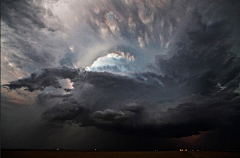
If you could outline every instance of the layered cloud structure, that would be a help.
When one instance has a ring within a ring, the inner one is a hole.
[[[140,135],[167,138],[192,136],[199,134],[203,131],[239,126],[240,80],[239,38],[237,34],[240,23],[238,17],[239,9],[235,1],[167,1],[163,0],[153,1],[136,1],[128,0],[122,1],[94,0],[92,1],[35,1],[3,2],[2,35],[2,68],[5,73],[2,77],[3,81],[3,87],[9,90],[17,90],[22,88],[37,95],[35,103],[44,106],[45,110],[42,114],[42,120],[56,124],[77,124],[81,127],[95,127],[102,130],[134,135]],[[10,76],[14,76],[15,80],[10,80]],[[11,92],[3,95],[10,96]],[[25,13],[27,8],[30,13]]]

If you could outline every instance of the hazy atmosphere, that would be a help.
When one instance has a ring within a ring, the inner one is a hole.
[[[2,0],[1,5],[1,139],[2,149],[73,149],[88,150],[92,149],[105,150],[177,150],[181,148],[187,148],[205,150],[240,150],[240,17],[240,1],[234,0],[96,0],[20,0],[16,1]]]

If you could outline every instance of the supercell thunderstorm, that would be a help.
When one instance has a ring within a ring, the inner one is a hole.
[[[3,76],[5,89],[14,91],[22,88],[37,95],[35,103],[45,108],[41,120],[58,124],[77,124],[81,127],[93,126],[102,130],[118,132],[133,135],[142,135],[166,138],[190,136],[200,134],[200,132],[231,126],[239,126],[240,80],[240,64],[239,53],[236,49],[239,42],[236,34],[238,30],[234,26],[239,24],[235,17],[236,12],[230,11],[225,6],[232,6],[230,10],[238,10],[232,1],[211,2],[207,1],[133,1],[129,0],[115,1],[102,0],[85,2],[66,1],[19,2],[20,7],[28,6],[35,7],[34,11],[29,7],[29,12],[34,13],[35,17],[25,15],[24,10],[16,10],[21,16],[18,25],[16,25],[18,16],[6,2],[2,4],[6,6],[5,13],[12,13],[11,19],[8,14],[3,14],[3,31],[2,66],[6,74],[15,76],[16,80],[12,81]],[[59,82],[63,79],[69,79],[64,84]],[[24,25],[30,27],[27,34]],[[16,7],[18,2],[14,2],[12,8]],[[69,87],[63,86],[69,83],[73,84]],[[38,21],[33,20],[38,17]]]

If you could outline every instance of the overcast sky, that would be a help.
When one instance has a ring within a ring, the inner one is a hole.
[[[188,148],[209,150],[222,149],[240,149],[240,29],[240,3],[235,0],[190,0],[151,0],[147,1],[133,0],[58,0],[48,1],[26,0],[12,1],[4,0],[1,4],[1,120],[2,149],[49,149],[62,148],[66,149],[133,150],[173,150],[181,148]]]

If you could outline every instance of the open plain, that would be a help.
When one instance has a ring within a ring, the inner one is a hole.
[[[112,151],[108,152],[104,151],[99,151],[93,152],[87,151],[14,151],[10,150],[8,151],[2,151],[1,155],[2,157],[3,158],[77,158],[129,158],[158,158],[156,157],[163,158],[239,158],[240,156],[240,152],[224,151],[190,151],[186,152],[172,151],[156,151],[158,152],[150,151],[138,151],[120,152]]]

